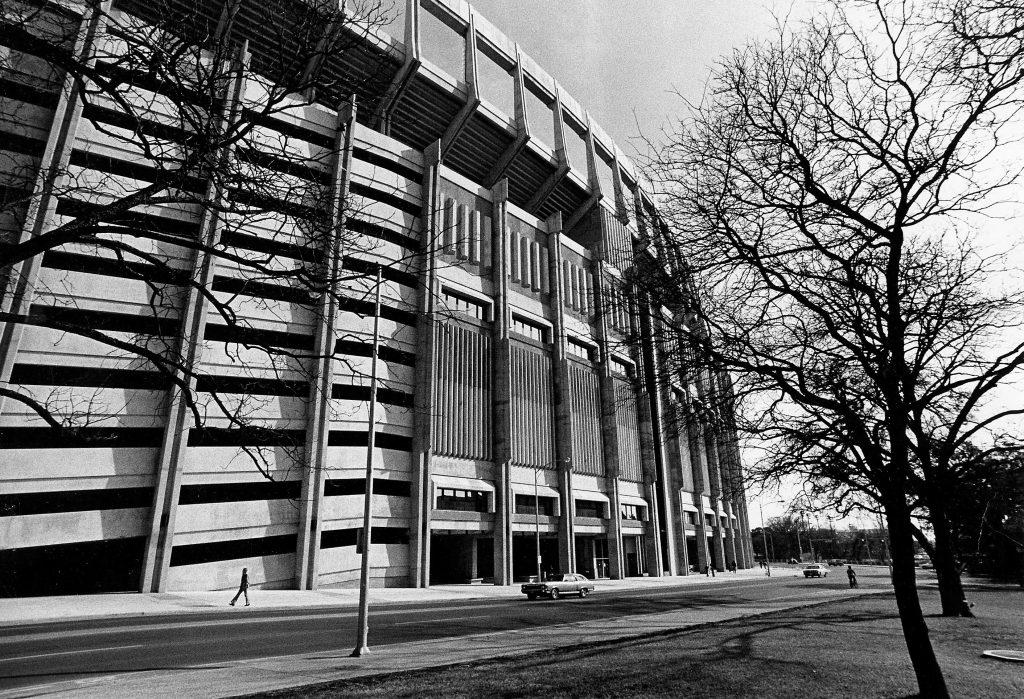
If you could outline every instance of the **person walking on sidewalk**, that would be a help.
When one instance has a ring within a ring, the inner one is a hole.
[[[230,606],[234,606],[239,597],[244,594],[245,600],[245,606],[250,606],[248,594],[249,580],[248,582],[247,568],[242,569],[240,584],[238,591],[230,603]]]
[[[851,589],[858,587],[857,576],[851,565],[848,565],[847,571],[847,575],[849,580],[849,585]]]

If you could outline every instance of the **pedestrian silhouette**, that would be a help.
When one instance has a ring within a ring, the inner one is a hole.
[[[846,570],[849,581],[850,588],[854,588],[858,587],[857,576],[855,572],[852,568],[852,566],[848,565],[847,572]]]
[[[229,604],[233,607],[240,596],[244,595],[245,599],[245,606],[250,606],[248,594],[249,580],[248,582],[247,568],[242,569],[240,584],[238,591]]]

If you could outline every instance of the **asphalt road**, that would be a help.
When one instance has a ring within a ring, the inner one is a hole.
[[[352,646],[356,632],[355,608],[263,610],[253,607],[242,616],[235,612],[94,620],[12,627],[0,630],[0,690],[92,676],[151,670],[164,670],[297,653],[335,652]],[[834,568],[826,579],[803,579],[794,568],[782,567],[770,578],[750,578],[687,586],[624,591],[597,591],[586,599],[564,598],[559,601],[507,599],[399,604],[371,607],[370,646],[517,629],[526,629],[583,620],[779,599],[796,600],[821,588],[838,589],[848,587],[843,568]],[[858,569],[863,587],[888,586],[884,569]]]

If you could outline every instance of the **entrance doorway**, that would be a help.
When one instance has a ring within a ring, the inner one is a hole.
[[[432,533],[431,538],[430,561],[430,584],[462,584],[488,577],[493,577],[493,541],[491,537],[474,534],[442,534]]]
[[[687,560],[689,564],[690,570],[689,572],[700,572],[697,541],[697,537],[694,533],[693,535],[688,535],[686,539],[687,553]]]
[[[512,549],[513,557],[513,582],[522,582],[537,574],[537,550],[535,534],[514,534],[513,539],[513,545]],[[558,545],[557,536],[549,535],[542,535],[540,539],[541,571],[544,579],[548,579],[552,576],[561,572],[559,568]]]
[[[644,537],[641,535],[627,535],[623,537],[623,549],[625,568],[625,575],[628,577],[637,577],[642,576],[646,568],[644,557]]]
[[[581,574],[591,579],[610,578],[610,565],[608,553],[608,539],[602,536],[576,536],[576,571]]]

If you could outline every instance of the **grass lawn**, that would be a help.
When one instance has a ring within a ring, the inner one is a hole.
[[[735,621],[640,641],[606,643],[573,650],[566,649],[505,660],[485,661],[443,668],[339,682],[265,695],[276,697],[432,697],[715,696],[771,697],[776,696],[906,696],[915,694],[916,685],[905,647],[892,595],[876,596]],[[976,619],[947,619],[937,616],[939,605],[936,591],[921,591],[933,643],[953,697],[1024,697],[1024,663],[1009,663],[981,657],[982,650],[998,648],[1024,650],[1024,590],[969,589],[968,596],[975,604]]]

